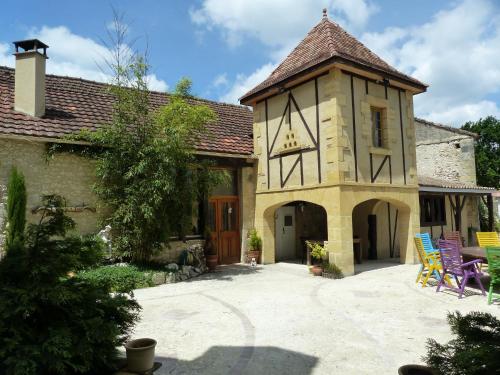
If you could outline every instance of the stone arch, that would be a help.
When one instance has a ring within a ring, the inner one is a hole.
[[[402,263],[413,263],[414,259],[411,238],[414,232],[412,227],[416,224],[412,222],[412,210],[409,204],[397,199],[391,197],[374,195],[368,199],[361,199],[355,202],[352,209],[352,235],[360,237],[363,244],[363,252],[364,258],[374,254],[369,254],[368,228],[367,215],[375,215],[377,223],[377,249],[376,259],[381,259],[399,256]]]
[[[262,263],[274,263],[276,260],[276,230],[275,215],[277,210],[282,207],[296,203],[303,203],[307,205],[313,205],[320,208],[324,211],[324,215],[326,223],[325,226],[326,237],[328,238],[329,230],[328,216],[328,211],[321,199],[316,199],[309,197],[305,199],[299,195],[294,199],[278,199],[274,202],[266,207],[260,208],[258,203],[256,209],[256,218],[255,225],[258,232],[261,236],[263,241],[262,252]]]

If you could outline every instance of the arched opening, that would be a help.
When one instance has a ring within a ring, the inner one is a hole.
[[[307,259],[307,251],[305,241],[317,242],[323,245],[328,239],[327,214],[325,209],[319,205],[304,201],[294,201],[277,208],[274,213],[275,257],[276,262],[284,261],[289,262],[306,263]]]
[[[398,201],[388,201],[377,199],[371,199],[358,204],[353,208],[352,215],[352,222],[354,257],[355,265],[358,266],[368,261],[385,261],[392,260],[396,263],[405,262],[409,228],[410,211],[408,206]]]

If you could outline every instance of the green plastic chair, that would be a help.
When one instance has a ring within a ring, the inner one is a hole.
[[[488,304],[492,304],[493,290],[494,286],[500,286],[500,246],[486,246],[486,252],[488,263],[488,272],[491,278],[488,296]]]

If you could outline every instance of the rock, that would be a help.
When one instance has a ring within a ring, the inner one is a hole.
[[[191,272],[192,266],[182,266],[181,271],[183,273],[188,275]]]
[[[168,273],[166,274],[165,283],[169,284],[170,283],[175,283],[177,281],[176,274],[174,273]]]
[[[193,267],[193,271],[198,274],[202,272],[201,271],[200,268],[195,267],[194,269]]]
[[[164,284],[166,280],[166,273],[164,272],[155,272],[153,273],[152,274],[152,281],[155,286],[158,285]]]
[[[167,270],[172,271],[178,271],[179,267],[176,263],[171,263],[166,266]]]

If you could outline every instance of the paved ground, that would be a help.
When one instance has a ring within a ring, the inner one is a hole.
[[[418,266],[389,263],[377,263],[377,268],[340,280],[331,280],[309,275],[306,268],[302,265],[281,263],[253,269],[242,265],[223,267],[219,272],[205,275],[186,282],[138,290],[136,296],[143,307],[142,320],[135,330],[134,337],[152,337],[158,340],[157,359],[164,363],[158,374],[397,374],[397,368],[406,363],[420,363],[430,331],[439,342],[451,338],[445,319],[447,310],[459,310],[465,312],[476,310],[489,311],[500,317],[500,305],[487,306],[486,298],[475,294],[473,288],[467,297],[461,300],[452,292],[436,293],[433,287],[421,288],[414,283]],[[373,265],[363,266],[369,270]]]

